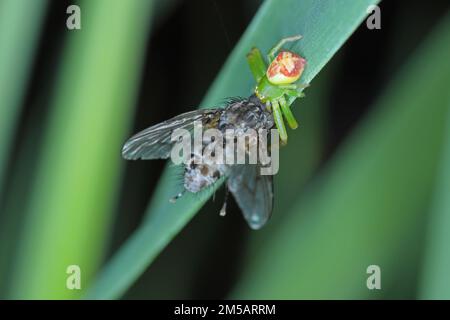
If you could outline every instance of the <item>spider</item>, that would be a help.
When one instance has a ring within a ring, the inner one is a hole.
[[[267,107],[272,112],[275,124],[280,135],[280,139],[283,144],[287,143],[287,134],[285,125],[283,119],[283,115],[291,129],[296,129],[298,124],[290,109],[290,107],[296,99],[304,96],[302,90],[310,85],[308,84],[296,84],[295,82],[300,79],[306,64],[306,60],[299,55],[293,52],[281,49],[286,43],[298,41],[302,38],[301,34],[296,36],[288,37],[281,39],[269,52],[267,56],[268,66],[264,60],[260,50],[254,46],[246,57],[251,71],[257,83],[254,93]]]

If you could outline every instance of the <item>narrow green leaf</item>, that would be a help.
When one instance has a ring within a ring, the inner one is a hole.
[[[80,291],[66,289],[67,269],[68,265],[78,265],[81,270],[83,290],[87,286],[102,259],[112,216],[121,168],[120,148],[132,115],[136,96],[151,13],[152,1],[135,0],[127,1],[96,0],[80,2],[82,30],[67,31],[68,42],[65,50],[52,105],[50,121],[44,138],[43,155],[39,160],[36,179],[24,223],[23,238],[18,247],[16,264],[13,276],[11,298],[71,298],[79,295]]]
[[[450,299],[450,284],[448,274],[450,267],[450,252],[449,250],[450,236],[449,232],[450,228],[450,198],[448,195],[450,188],[450,112],[448,112],[447,119],[447,127],[443,145],[443,152],[434,197],[433,205],[427,232],[426,252],[424,262],[423,274],[421,279],[419,297],[425,299]],[[450,111],[450,102],[448,106]]]
[[[409,263],[417,253],[419,243],[417,232],[424,223],[424,214],[433,186],[442,146],[449,98],[447,87],[450,80],[450,64],[436,64],[450,55],[450,16],[445,21],[412,58],[376,105],[373,113],[355,130],[318,180],[298,201],[293,208],[273,231],[271,236],[247,253],[242,276],[231,296],[232,298],[271,299],[329,298],[336,299],[374,298],[384,295],[389,288],[400,285],[398,277],[406,278],[412,267]],[[381,268],[382,290],[369,290],[365,283],[369,276],[366,271],[369,265],[377,265]]]
[[[1,100],[0,115],[0,208],[4,209],[5,195],[3,191],[5,184],[5,170],[8,163],[9,155],[14,134],[17,129],[16,125],[25,93],[35,52],[47,5],[47,0],[39,0],[31,2],[24,0],[4,0],[0,5],[0,96]],[[11,246],[8,238],[9,232],[6,228],[8,218],[4,212],[0,212],[0,219],[0,258],[0,292],[5,286],[7,277],[4,273],[8,264],[6,252]]]
[[[368,5],[379,1],[369,0],[352,2],[329,0],[325,1],[267,0],[262,6],[236,47],[204,100],[203,106],[212,106],[225,97],[238,95],[245,96],[251,94],[253,83],[251,74],[246,65],[245,55],[255,44],[265,52],[282,37],[301,33],[304,38],[291,48],[306,57],[308,64],[303,76],[304,82],[310,82],[343,44],[365,17]],[[119,297],[137,278],[148,266],[160,252],[201,207],[210,194],[205,194],[202,198],[186,196],[175,204],[169,204],[168,199],[174,195],[174,170],[168,169],[164,173],[147,212],[147,218],[141,226],[127,241],[102,272],[87,297],[101,299]]]
[[[27,81],[29,77],[34,54],[38,41],[44,15],[47,4],[47,0],[37,0],[33,1],[23,0],[3,0],[0,6],[0,97],[1,101],[0,114],[0,202],[3,200],[4,172],[7,162],[14,133],[16,129],[16,121],[21,109],[21,105],[25,93]]]

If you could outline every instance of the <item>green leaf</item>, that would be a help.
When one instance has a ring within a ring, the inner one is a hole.
[[[436,185],[433,204],[427,231],[426,251],[419,295],[422,299],[450,299],[450,284],[448,274],[450,267],[450,252],[448,248],[450,241],[450,198],[448,195],[450,188],[450,111],[447,116],[446,132],[443,144],[443,152],[440,165],[441,167],[438,176],[438,180]],[[447,106],[450,110],[450,99]]]
[[[22,237],[17,250],[17,258],[11,284],[11,298],[73,298],[81,293],[76,290],[67,290],[66,285],[66,270],[69,265],[78,265],[82,273],[82,288],[87,286],[102,259],[115,203],[122,163],[120,149],[132,116],[142,66],[152,10],[152,1],[133,0],[125,1],[96,0],[81,2],[82,30],[67,31],[68,42],[62,56],[62,63],[52,103],[49,123],[44,139],[44,144],[26,213]]]
[[[267,0],[261,7],[234,50],[204,100],[203,106],[213,106],[227,96],[250,96],[254,84],[245,59],[246,53],[255,45],[266,51],[283,37],[302,33],[303,39],[290,48],[307,58],[308,64],[303,76],[303,82],[310,82],[343,44],[365,17],[368,5],[379,1],[356,1],[352,2],[331,0],[325,1]],[[123,294],[137,278],[151,263],[170,241],[188,222],[201,207],[213,191],[206,193],[201,197],[185,196],[174,204],[167,202],[175,193],[174,180],[174,170],[170,168],[164,172],[157,189],[149,206],[146,219],[106,266],[86,297],[98,299],[116,298]]]
[[[16,126],[17,119],[20,113],[33,60],[33,56],[35,52],[47,5],[47,0],[39,0],[31,2],[24,0],[4,0],[0,5],[0,95],[1,99],[0,116],[0,207],[4,210],[5,194],[3,190],[5,186],[5,170],[7,166]],[[3,211],[0,215],[0,257],[0,290],[4,290],[7,278],[5,273],[8,261],[5,253],[11,248],[8,238],[11,230],[7,229],[9,217]]]
[[[0,93],[1,100],[0,115],[0,206],[3,196],[2,188],[4,187],[4,171],[6,167],[12,141],[16,128],[16,122],[20,112],[33,59],[33,55],[35,51],[39,36],[46,7],[48,2],[45,0],[30,1],[26,0],[3,0],[0,6]]]
[[[445,121],[449,112],[449,93],[446,88],[450,80],[450,64],[435,63],[443,61],[450,55],[450,15],[445,20],[415,54],[390,85],[371,113],[354,132],[318,179],[296,203],[279,224],[269,230],[271,235],[246,252],[244,264],[245,268],[237,285],[231,295],[232,298],[271,299],[348,299],[381,297],[384,291],[370,291],[366,286],[367,277],[366,270],[369,265],[377,265],[381,268],[382,290],[405,285],[404,281],[409,279],[415,257],[420,254],[420,231],[425,221],[424,211],[427,206],[436,175],[436,169],[444,143]],[[446,274],[441,268],[441,276]]]

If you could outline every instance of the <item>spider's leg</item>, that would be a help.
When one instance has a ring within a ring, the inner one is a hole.
[[[295,99],[304,97],[305,95],[302,91],[298,90],[286,90],[285,93],[288,97],[289,98],[294,97],[292,98],[296,98]],[[292,102],[288,103],[289,105],[292,104],[293,100]],[[290,99],[289,100],[290,102]]]
[[[297,85],[295,84],[287,84],[283,85],[278,85],[278,87],[282,89],[295,90],[297,89]]]
[[[287,143],[287,134],[286,129],[284,125],[282,112],[280,108],[278,100],[277,101],[276,99],[271,101],[273,116],[275,124],[280,135],[280,138],[283,144]]]
[[[285,93],[287,97],[287,102],[289,106],[298,98],[301,98],[305,96],[304,92],[303,94],[303,89],[309,87],[309,84],[297,84],[294,89],[289,89],[285,91]]]
[[[299,90],[299,91],[304,89],[310,86],[310,84],[308,83],[301,83],[303,84],[298,84],[296,85],[296,89]]]
[[[288,37],[281,39],[278,44],[277,44],[269,51],[268,56],[269,63],[270,63],[274,60],[276,53],[280,50],[282,46],[289,42],[292,42],[300,40],[303,37],[300,35],[295,35],[297,36]]]
[[[251,71],[257,83],[263,78],[266,72],[267,68],[266,64],[259,49],[255,47],[247,54],[247,61]]]
[[[304,96],[303,91],[305,88],[309,87],[309,83],[305,84],[301,84],[285,85],[279,87],[286,89],[287,89],[286,91],[289,95],[293,95],[297,97],[302,97]]]
[[[286,100],[283,95],[279,100],[282,112],[288,124],[291,129],[296,129],[298,126],[298,124],[295,118],[290,109],[290,104]]]

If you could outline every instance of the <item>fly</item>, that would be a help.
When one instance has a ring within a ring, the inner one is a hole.
[[[268,132],[275,127],[282,145],[287,143],[287,136],[283,116],[290,128],[295,129],[298,125],[289,107],[296,99],[303,96],[302,90],[309,85],[296,83],[300,78],[307,61],[296,53],[280,49],[284,44],[299,40],[301,35],[283,39],[268,52],[266,63],[259,49],[253,48],[247,56],[247,62],[256,81],[254,92],[249,98],[230,98],[223,108],[201,109],[185,113],[141,131],[129,139],[122,148],[122,156],[127,160],[168,159],[176,142],[172,138],[174,131],[182,129],[192,132],[196,123],[207,129],[215,129],[224,135],[231,130],[237,138],[242,137],[250,131]],[[207,160],[203,153],[210,145],[212,141],[201,141],[201,152],[191,152],[184,164],[183,191],[172,199],[173,202],[185,192],[196,193],[214,185],[221,178],[227,179],[225,201],[219,215],[225,215],[228,192],[232,193],[247,222],[252,229],[259,229],[269,220],[273,207],[273,175],[261,175],[262,163],[247,164],[231,164]],[[263,140],[268,142],[268,134],[262,137],[258,136],[255,142],[259,146]],[[250,148],[251,142],[247,140],[245,147],[246,153]]]

